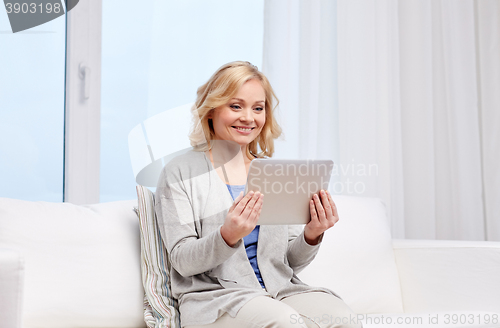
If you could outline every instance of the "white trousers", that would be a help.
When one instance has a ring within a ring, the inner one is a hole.
[[[362,324],[358,321],[355,313],[339,298],[327,293],[319,292],[312,292],[308,293],[303,293],[288,297],[278,301],[270,297],[264,296],[260,296],[253,299],[243,306],[234,318],[227,313],[221,316],[216,322],[205,325],[187,326],[184,328],[301,328],[361,328]]]

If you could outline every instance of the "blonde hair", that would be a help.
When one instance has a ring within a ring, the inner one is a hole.
[[[274,140],[281,135],[282,131],[274,116],[275,107],[273,107],[273,100],[276,99],[276,107],[279,102],[268,80],[262,72],[258,71],[257,67],[248,62],[242,61],[234,61],[226,64],[219,68],[206,83],[198,88],[196,101],[192,108],[193,120],[193,125],[189,138],[191,144],[196,151],[206,151],[212,148],[211,140],[215,137],[212,121],[208,118],[213,111],[218,107],[226,104],[233,98],[244,83],[252,79],[258,80],[261,84],[265,92],[265,112],[266,118],[265,123],[258,137],[247,146],[247,155],[254,155],[258,157],[271,157],[274,152]],[[261,152],[257,153],[257,145],[260,146]]]

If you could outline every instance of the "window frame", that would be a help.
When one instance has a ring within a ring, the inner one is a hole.
[[[65,132],[64,155],[64,201],[76,204],[84,204],[99,203],[100,127],[101,87],[101,66],[102,0],[94,0],[90,1],[80,1],[77,6],[66,14],[66,81],[65,104]],[[88,98],[84,97],[87,91]],[[81,73],[86,71],[86,75]]]

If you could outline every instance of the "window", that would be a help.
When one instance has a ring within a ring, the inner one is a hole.
[[[64,124],[66,29],[64,16],[25,31],[12,33],[6,11],[2,9],[0,13],[0,197],[59,202],[63,200],[64,140]]]
[[[200,0],[182,1],[151,1],[147,4],[138,6],[136,1],[113,1],[105,0],[103,4],[102,35],[101,122],[100,187],[100,202],[136,198],[135,185],[128,149],[128,132],[147,118],[175,107],[194,102],[197,88],[206,81],[217,68],[228,62],[236,60],[246,60],[260,67],[262,60],[263,34],[263,1],[233,1],[229,0],[209,1]]]
[[[22,32],[12,34],[5,9],[0,11],[0,196],[27,200],[68,201],[78,204],[129,199],[135,198],[135,182],[128,151],[128,134],[136,126],[151,116],[194,101],[197,88],[206,81],[217,68],[230,61],[246,60],[261,68],[262,61],[264,0],[177,1],[153,0],[139,3],[131,0],[94,0],[80,3],[65,16]]]

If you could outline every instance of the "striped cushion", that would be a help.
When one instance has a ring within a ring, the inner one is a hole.
[[[154,195],[150,190],[143,186],[137,186],[138,202],[138,215],[140,224],[141,246],[141,266],[143,286],[145,291],[144,304],[144,319],[148,328],[175,328],[180,327],[179,316],[177,305],[177,300],[171,297],[170,276],[169,278],[170,263],[159,231],[154,208]]]

